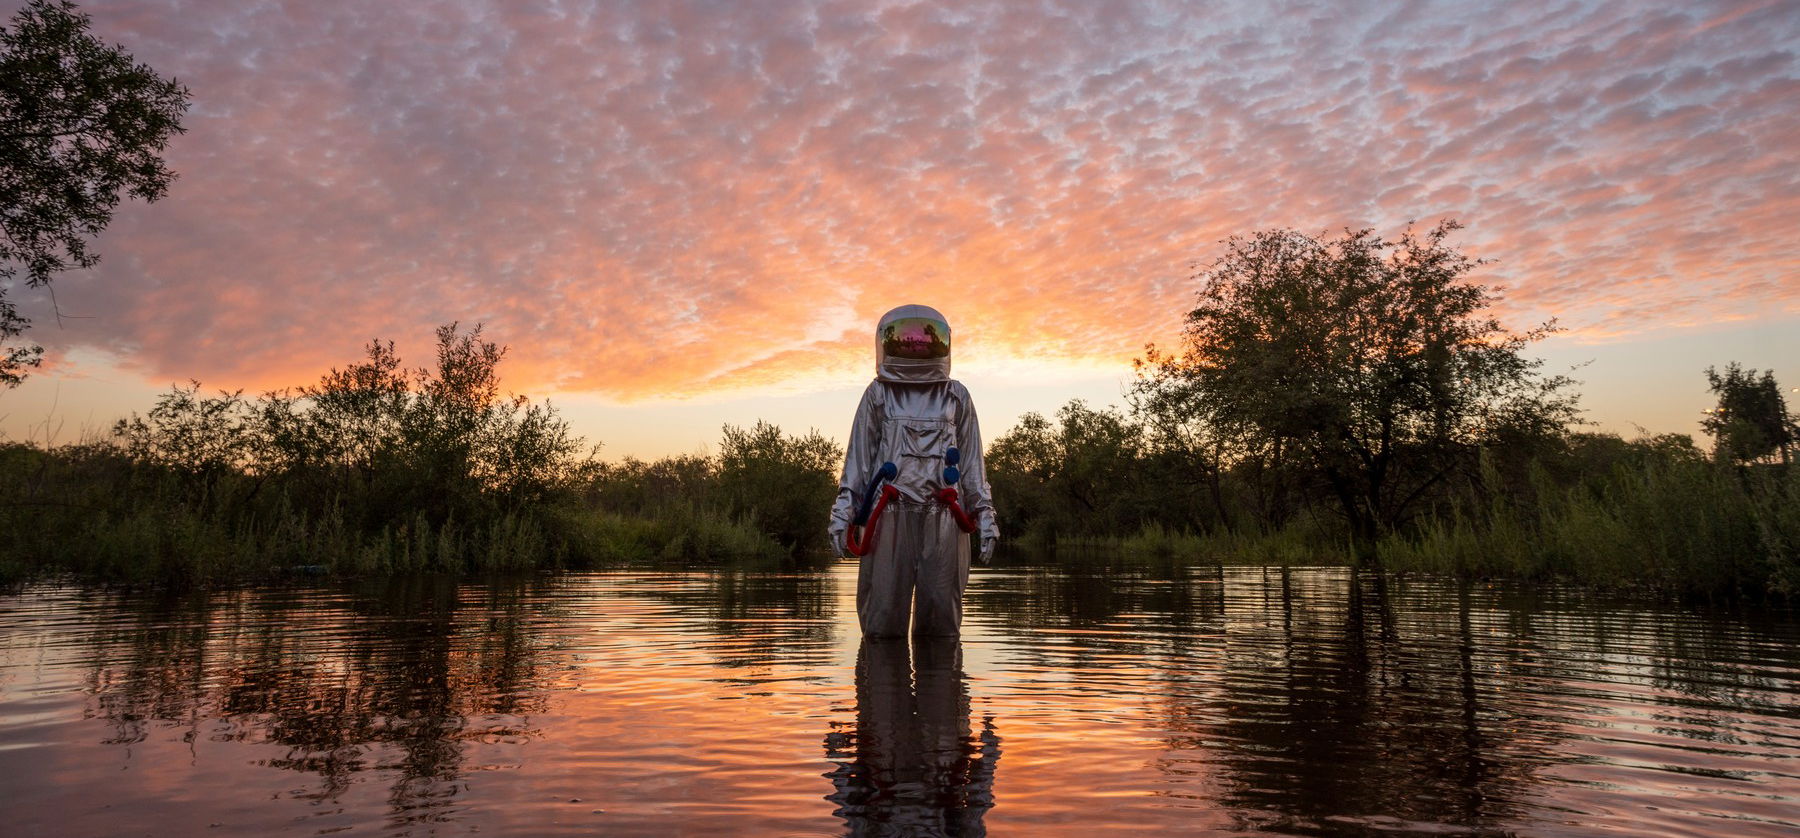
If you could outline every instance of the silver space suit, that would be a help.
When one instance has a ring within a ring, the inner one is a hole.
[[[869,507],[872,493],[880,493],[883,474],[894,490],[871,531],[854,530],[869,540],[859,563],[857,611],[864,636],[904,636],[910,627],[915,636],[958,635],[962,617],[962,596],[970,568],[970,542],[942,494],[949,487],[979,536],[982,562],[987,563],[999,536],[983,463],[979,426],[970,394],[962,384],[950,379],[950,329],[942,314],[926,306],[907,304],[884,314],[876,331],[877,375],[864,392],[851,430],[843,474],[831,516],[830,537],[837,549],[844,551],[856,517]]]

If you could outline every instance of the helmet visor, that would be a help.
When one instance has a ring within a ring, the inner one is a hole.
[[[944,321],[932,318],[913,317],[894,320],[884,325],[881,336],[883,352],[887,358],[922,360],[946,358],[950,355],[950,329]]]

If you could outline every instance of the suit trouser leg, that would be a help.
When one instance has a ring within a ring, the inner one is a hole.
[[[907,634],[916,577],[916,564],[912,557],[903,552],[903,540],[897,535],[910,524],[900,508],[889,508],[879,522],[874,547],[858,562],[857,611],[862,632],[865,637],[901,637]]]
[[[959,634],[963,613],[963,595],[967,582],[970,564],[969,538],[956,526],[954,518],[941,507],[921,511],[918,529],[919,543],[916,549],[918,564],[912,633],[921,636],[954,636]]]
[[[863,635],[877,637],[906,635],[910,623],[911,633],[924,636],[951,636],[959,634],[963,611],[962,596],[967,584],[970,564],[970,539],[960,531],[950,513],[937,507],[898,506],[887,509],[876,534],[876,545],[859,563],[857,607]]]

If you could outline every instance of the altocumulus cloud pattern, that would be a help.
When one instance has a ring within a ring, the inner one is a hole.
[[[183,176],[165,203],[127,207],[101,242],[102,266],[58,282],[62,309],[94,317],[36,334],[60,354],[82,347],[115,352],[146,374],[252,386],[306,380],[374,335],[421,338],[435,322],[481,320],[515,349],[510,381],[627,399],[810,382],[866,373],[869,321],[904,296],[983,317],[958,348],[965,363],[1001,357],[1114,362],[1173,332],[1194,291],[1190,276],[1226,236],[1278,224],[1318,232],[1456,217],[1471,225],[1460,239],[1510,291],[1508,316],[1521,324],[1553,314],[1591,336],[1800,313],[1792,220],[1800,213],[1800,3],[1580,2],[912,3],[904,2],[411,2],[126,0],[86,4],[99,33],[192,87],[197,103],[169,158]]]

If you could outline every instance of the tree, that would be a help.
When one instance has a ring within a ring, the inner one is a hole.
[[[171,136],[184,130],[179,122],[189,105],[188,90],[173,79],[164,79],[116,45],[108,45],[88,32],[89,18],[66,0],[30,0],[0,32],[0,234],[0,282],[11,280],[23,269],[28,287],[47,287],[55,274],[71,267],[90,268],[100,257],[87,244],[106,227],[123,194],[152,202],[164,196],[175,175],[160,158]],[[38,347],[0,348],[0,386],[15,386],[42,357]],[[0,284],[0,342],[19,337],[29,323],[4,296],[8,286]]]
[[[42,348],[37,346],[6,346],[8,342],[22,335],[30,321],[18,313],[13,303],[5,298],[5,286],[0,284],[0,389],[9,389],[23,381],[26,369],[37,367],[41,362]]]
[[[1738,363],[1732,361],[1722,374],[1710,366],[1706,371],[1710,391],[1718,396],[1717,407],[1708,411],[1701,424],[1704,430],[1714,437],[1717,456],[1722,460],[1753,462],[1777,455],[1783,464],[1791,462],[1791,450],[1800,433],[1794,417],[1788,413],[1782,392],[1772,373],[1742,369]]]
[[[986,463],[1000,515],[1013,532],[1034,532],[1041,535],[1108,535],[1134,532],[1151,523],[1187,529],[1206,529],[1213,521],[1197,520],[1196,511],[1205,512],[1191,497],[1194,481],[1181,475],[1183,463],[1159,456],[1143,424],[1113,408],[1094,409],[1078,398],[1060,408],[1054,422],[1033,411],[1022,416],[1018,424],[986,447]]]
[[[199,382],[191,381],[188,387],[176,385],[159,399],[145,418],[135,414],[116,423],[112,432],[127,456],[134,460],[165,466],[191,480],[210,482],[225,474],[242,470],[248,463],[253,435],[252,409],[243,398],[241,391],[221,391],[216,399],[202,395]]]
[[[456,518],[477,519],[494,509],[519,509],[556,493],[589,464],[577,456],[584,445],[550,404],[501,394],[498,370],[507,348],[483,339],[481,325],[465,331],[453,323],[438,327],[436,368],[404,369],[391,342],[370,341],[365,361],[326,373],[316,385],[278,391],[247,401],[240,392],[221,392],[217,398],[202,396],[198,383],[172,389],[144,418],[135,414],[115,424],[114,435],[130,458],[208,481],[222,473],[238,473],[281,484],[309,497],[347,499],[346,507],[366,510],[373,521],[420,513],[437,525]]]
[[[1575,397],[1564,392],[1568,378],[1538,376],[1541,362],[1522,357],[1523,347],[1555,330],[1552,322],[1523,333],[1508,332],[1488,312],[1498,293],[1466,278],[1479,264],[1445,242],[1460,225],[1446,221],[1420,237],[1410,230],[1391,241],[1362,229],[1328,241],[1283,228],[1227,240],[1225,255],[1195,276],[1204,283],[1195,308],[1188,313],[1180,351],[1165,354],[1153,346],[1139,363],[1138,399],[1164,415],[1183,413],[1206,430],[1195,436],[1226,457],[1274,456],[1302,462],[1345,516],[1355,537],[1364,545],[1410,519],[1458,469],[1471,471],[1480,445],[1499,438],[1558,433],[1575,415]]]
[[[717,476],[723,500],[732,514],[745,517],[795,555],[825,547],[822,529],[819,525],[820,510],[829,508],[837,492],[837,473],[845,454],[837,444],[813,429],[805,436],[788,436],[777,426],[760,420],[749,430],[727,424],[723,428]]]

